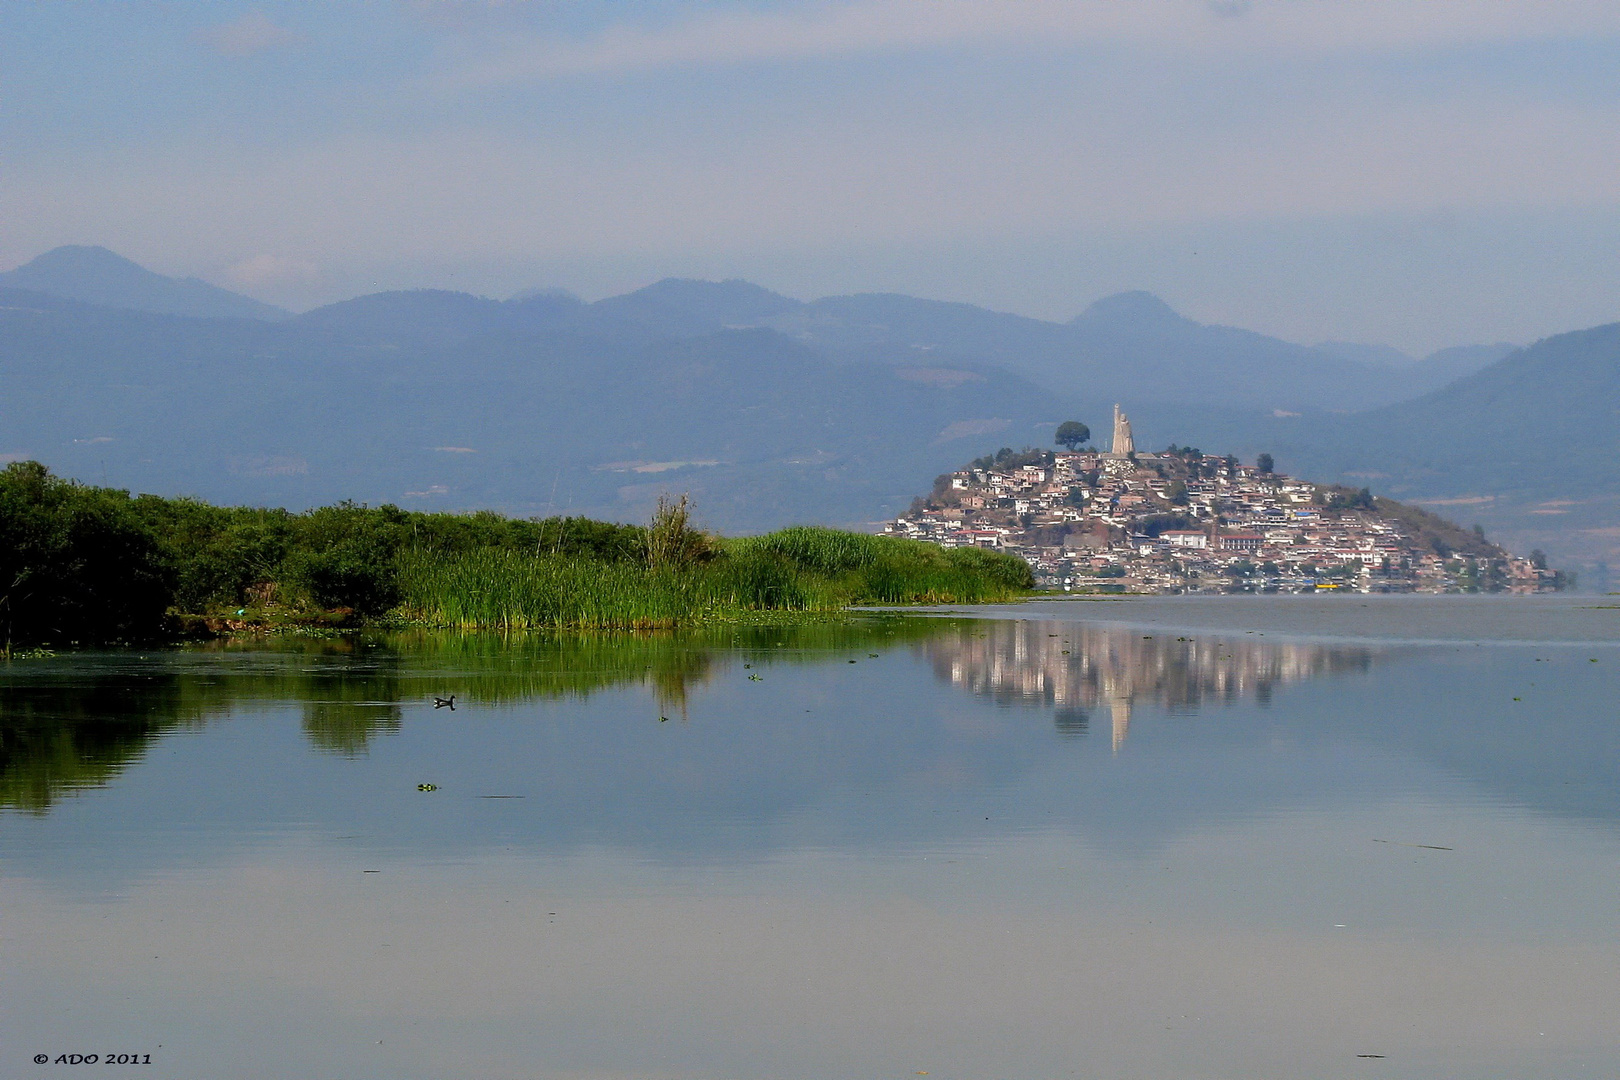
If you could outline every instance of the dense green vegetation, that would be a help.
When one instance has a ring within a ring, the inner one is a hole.
[[[174,574],[153,530],[145,524],[126,496],[60,481],[35,462],[10,464],[0,475],[0,646],[13,642],[112,639],[146,636],[157,626],[172,595]]]
[[[650,628],[776,611],[829,611],[860,603],[972,602],[1011,598],[1032,585],[1028,567],[1017,558],[974,549],[945,550],[923,543],[803,526],[753,538],[720,539],[691,527],[685,502],[665,503],[647,528],[568,517],[521,521],[490,513],[430,514],[348,503],[297,513],[274,509],[218,507],[194,500],[138,495],[61,480],[36,463],[24,461],[0,470],[0,646],[148,640],[174,634],[182,625],[233,626],[292,624],[345,625],[381,620],[464,627],[545,628]]]
[[[518,628],[611,627],[668,627],[699,619],[762,611],[832,611],[855,603],[981,602],[1009,598],[1033,586],[1028,566],[1014,557],[977,549],[944,549],[921,542],[846,533],[817,527],[796,527],[759,537],[716,541],[701,558],[683,566],[657,566],[642,560],[605,561],[546,556],[493,547],[454,552],[411,549],[401,560],[402,609],[408,617],[433,625]]]
[[[1050,466],[1054,456],[1050,451],[1026,446],[1020,450],[1015,451],[1010,447],[1002,447],[993,454],[988,454],[975,459],[969,463],[968,468],[986,470],[991,468],[1007,471],[1031,464],[1045,466]]]

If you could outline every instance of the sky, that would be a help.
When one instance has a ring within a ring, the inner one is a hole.
[[[836,0],[685,3],[575,0],[404,0],[234,3],[83,0],[0,4],[0,269],[64,243],[102,244],[163,273],[194,276],[295,310],[386,288],[447,287],[494,296],[558,286],[595,299],[672,276],[748,279],[797,297],[892,290],[1062,320],[1113,291],[1149,288],[1188,316],[1303,340],[1386,343],[1416,354],[1463,342],[1519,342],[1620,317],[1620,0]]]

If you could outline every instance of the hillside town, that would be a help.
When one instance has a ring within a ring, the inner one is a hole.
[[[1116,404],[1110,450],[1088,447],[1089,430],[1072,420],[1058,428],[1059,451],[1005,449],[937,479],[933,491],[885,528],[886,533],[952,546],[984,546],[1020,555],[1030,563],[1041,587],[1064,591],[1141,593],[1357,591],[1364,592],[1534,592],[1558,589],[1567,584],[1539,552],[1519,557],[1486,540],[1481,529],[1465,530],[1420,509],[1351,488],[1310,483],[1276,472],[1269,454],[1250,465],[1173,445],[1159,453],[1137,452],[1129,420]]]

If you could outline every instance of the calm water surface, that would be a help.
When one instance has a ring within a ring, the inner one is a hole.
[[[1620,606],[1595,598],[1211,598],[1049,603],[808,627],[681,636],[564,639],[410,636],[13,660],[0,677],[0,1076],[109,1075],[108,1066],[33,1065],[35,1054],[150,1053],[149,1078],[730,1077],[1614,1077],[1620,1053]]]

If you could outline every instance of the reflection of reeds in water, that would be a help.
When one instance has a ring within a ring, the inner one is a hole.
[[[1054,709],[1059,730],[1074,735],[1088,730],[1091,709],[1108,707],[1115,748],[1124,741],[1135,704],[1148,702],[1170,710],[1192,710],[1210,701],[1230,702],[1247,697],[1265,703],[1276,686],[1333,673],[1364,671],[1371,664],[1371,653],[1365,649],[1298,643],[1268,643],[1253,639],[1185,638],[1128,630],[1034,622],[1008,621],[962,624],[922,645],[939,677],[963,689],[1005,703]]]
[[[85,664],[27,660],[0,680],[0,807],[42,815],[64,793],[107,784],[155,738],[166,732],[200,726],[228,709],[228,693],[216,684],[184,679],[160,670],[110,672]]]
[[[402,715],[399,706],[380,702],[311,702],[304,705],[303,729],[312,744],[322,750],[352,757],[364,752],[371,738],[378,735],[395,734],[401,729]]]
[[[665,715],[684,715],[691,690],[745,661],[761,672],[777,665],[840,661],[851,651],[873,651],[951,631],[953,623],[943,620],[875,616],[822,622],[716,627],[680,632],[467,634],[434,631],[321,638],[234,639],[195,648],[153,653],[150,658],[70,656],[0,665],[0,807],[40,813],[74,790],[104,785],[142,755],[152,740],[168,732],[200,725],[238,709],[272,703],[299,703],[305,736],[316,751],[353,757],[364,753],[372,739],[402,731],[408,704],[428,708],[434,694],[455,693],[461,705],[503,706],[545,698],[582,697],[616,686],[647,686]],[[456,722],[447,712],[437,722]]]

